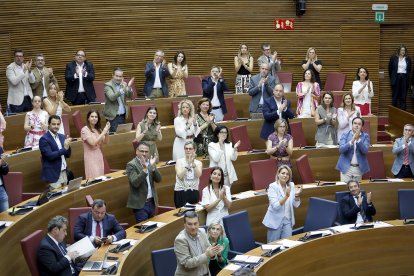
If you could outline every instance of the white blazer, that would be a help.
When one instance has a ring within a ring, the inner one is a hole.
[[[14,62],[7,67],[6,72],[7,79],[8,83],[8,93],[7,104],[18,105],[22,105],[24,97],[24,91],[26,87],[28,95],[32,100],[33,96],[32,91],[30,83],[34,83],[35,79],[33,73],[29,74],[27,70],[24,74],[19,68],[17,64]]]
[[[269,201],[269,206],[264,218],[262,222],[267,228],[275,229],[279,228],[283,218],[285,214],[285,208],[290,208],[292,228],[294,226],[295,222],[293,207],[297,208],[300,204],[300,201],[295,201],[295,189],[293,181],[289,183],[291,190],[290,195],[288,201],[284,205],[280,205],[280,200],[282,200],[285,196],[284,192],[281,186],[276,182],[274,182],[269,185],[268,193]]]
[[[238,180],[232,161],[237,160],[238,152],[233,148],[231,143],[224,143],[224,152],[220,147],[219,143],[210,142],[208,146],[208,150],[210,161],[210,167],[220,166],[224,170],[225,166],[227,166],[228,175],[230,184]]]

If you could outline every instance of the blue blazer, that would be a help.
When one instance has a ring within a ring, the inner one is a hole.
[[[404,162],[405,152],[405,148],[402,147],[405,145],[405,141],[403,137],[396,139],[393,145],[393,147],[392,151],[395,156],[396,154],[396,159],[395,159],[391,170],[394,175],[397,175],[401,169],[402,166]],[[414,174],[414,138],[411,138],[411,143],[409,147],[409,154],[408,156],[410,168],[413,174]]]
[[[343,197],[340,203],[340,208],[345,221],[347,224],[354,223],[356,222],[357,216],[361,209],[357,206],[353,197],[350,193]],[[363,197],[362,204],[361,208],[362,207],[365,213],[366,217],[368,221],[372,222],[373,220],[372,216],[376,215],[376,210],[373,204],[369,205],[368,205],[367,201],[366,194],[365,192],[362,192]]]
[[[66,87],[66,91],[65,96],[70,102],[74,102],[78,93],[79,85],[79,78],[75,79],[76,67],[77,66],[75,60],[66,65],[65,73]],[[95,90],[93,84],[95,78],[95,74],[94,69],[92,62],[84,61],[84,65],[87,72],[87,76],[83,78],[83,86],[85,90],[85,95],[89,102],[93,102],[96,101],[96,97]]]
[[[93,218],[92,215],[92,211],[82,214],[79,216],[74,227],[74,236],[75,242],[87,236],[92,236],[92,222]],[[109,235],[115,235],[118,241],[125,238],[126,236],[125,230],[121,226],[116,219],[114,215],[107,213],[103,219],[103,229],[102,236],[106,237]]]
[[[269,201],[269,206],[262,222],[267,228],[278,229],[284,216],[285,212],[285,208],[289,208],[292,215],[291,221],[292,227],[295,223],[294,212],[293,207],[297,208],[300,204],[300,201],[295,201],[295,189],[293,181],[289,183],[291,190],[290,195],[288,200],[284,205],[280,205],[280,200],[282,200],[284,196],[282,192],[281,186],[276,182],[274,182],[269,185],[268,193]],[[290,203],[287,207],[287,202],[291,202]]]
[[[339,147],[340,156],[336,166],[336,170],[338,170],[344,174],[349,170],[354,151],[354,146],[349,143],[353,137],[353,131],[351,130],[343,134],[340,140]],[[356,143],[356,156],[362,175],[370,171],[370,170],[367,158],[367,153],[369,148],[370,142],[369,135],[364,132],[361,132],[360,141]]]
[[[64,256],[54,241],[47,235],[41,240],[39,248],[37,252],[37,259],[39,274],[42,276],[58,275],[61,276],[68,276],[72,275],[70,263]],[[62,243],[63,247],[66,248],[66,244]],[[75,265],[73,265],[74,269],[78,270]],[[76,271],[76,275],[79,273]]]
[[[58,134],[62,147],[63,148],[59,150],[55,140],[48,130],[39,140],[39,148],[41,152],[42,158],[42,180],[48,183],[55,183],[59,178],[62,162],[61,157],[63,154],[65,158],[69,158],[71,155],[71,147],[67,151],[64,147],[65,136],[61,134]]]
[[[257,87],[261,79],[261,77],[260,73],[252,77],[249,86],[248,94],[252,97],[250,102],[249,111],[252,112],[256,112],[261,96],[261,87]],[[269,74],[267,83],[264,86],[264,90],[263,97],[264,101],[273,95],[273,90],[276,84],[276,81],[274,77]]]
[[[155,68],[153,62],[150,62],[146,64],[145,69],[145,74],[146,80],[144,86],[144,93],[146,96],[150,96],[152,90],[154,85],[156,75]],[[166,81],[166,79],[170,74],[167,67],[165,66],[160,66],[159,71],[159,76],[162,88],[163,95],[166,97],[168,96],[168,87]]]
[[[261,132],[260,137],[265,140],[267,140],[269,135],[275,131],[274,127],[274,123],[279,119],[279,116],[277,112],[278,108],[277,104],[274,97],[270,97],[266,99],[265,98],[263,109],[264,121]],[[287,102],[287,109],[281,113],[281,118],[285,119],[287,122],[287,130],[290,135],[291,131],[290,133],[289,119],[294,119],[294,114],[292,110],[291,109],[291,103],[288,99]]]
[[[227,109],[224,97],[224,91],[228,91],[228,88],[224,80],[225,79],[220,79],[217,83],[217,96],[219,100],[222,110],[223,114],[227,113]],[[203,96],[211,100],[213,99],[214,93],[214,89],[215,83],[213,82],[211,77],[209,77],[202,80]]]

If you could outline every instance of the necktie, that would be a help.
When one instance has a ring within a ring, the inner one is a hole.
[[[97,223],[96,228],[96,235],[97,237],[101,237],[101,230],[100,223],[99,222],[95,222]]]
[[[270,63],[271,59],[270,61],[270,56],[266,57],[268,58],[268,63]]]
[[[67,253],[67,251],[66,248],[61,244],[63,243],[58,243],[58,246],[63,254],[64,255],[68,254]],[[75,269],[73,264],[70,260],[70,266],[72,274],[75,274]]]
[[[405,146],[404,161],[404,165],[409,165],[409,157],[408,159],[409,153],[409,148],[408,143],[405,143],[406,148]]]
[[[360,213],[364,223],[367,222],[367,218],[365,212],[363,208],[363,204],[361,204],[360,209]],[[358,197],[355,198],[358,200]]]

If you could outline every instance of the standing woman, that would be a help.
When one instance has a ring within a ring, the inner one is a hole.
[[[343,134],[344,133],[345,133],[352,129],[352,120],[356,117],[360,117],[361,113],[360,108],[354,104],[354,99],[351,93],[347,92],[343,94],[342,100],[341,107],[338,108],[337,113],[338,126],[337,131],[337,136],[338,144]]]
[[[331,145],[338,145],[337,134],[337,113],[336,109],[333,105],[334,99],[332,92],[326,91],[323,95],[321,104],[317,108],[315,118],[315,123],[317,127],[316,134],[315,133],[316,146]]]
[[[254,58],[250,55],[247,44],[242,43],[239,48],[238,55],[234,57],[234,62],[235,70],[237,74],[235,85],[236,90],[236,94],[247,93],[249,88],[250,83],[251,73],[253,70]]]
[[[294,210],[292,209],[300,206],[300,195],[302,188],[300,185],[296,190],[293,182],[291,182],[292,176],[291,170],[287,165],[282,165],[277,170],[275,182],[271,183],[268,190],[269,204],[267,211],[262,223],[268,228],[267,235],[267,242],[269,243],[273,241],[289,237],[292,235],[292,229],[295,223]]]
[[[71,110],[70,106],[64,101],[64,93],[65,92],[61,91],[58,92],[59,88],[56,83],[50,83],[48,87],[47,97],[43,99],[43,103],[44,109],[48,112],[49,116],[54,115],[56,115],[60,117],[62,116],[62,111],[70,112]],[[64,124],[62,123],[61,122],[60,127],[58,133],[64,135]],[[62,117],[61,120],[62,122]]]
[[[321,88],[322,84],[320,78],[320,72],[322,69],[322,61],[318,60],[316,52],[316,49],[311,47],[307,51],[306,58],[302,62],[302,67],[305,71],[309,69],[310,70],[314,73],[315,79],[315,80],[319,85]]]
[[[198,189],[199,185],[199,179],[201,175],[202,171],[202,162],[196,159],[195,147],[195,143],[192,141],[188,141],[184,143],[185,157],[177,160],[175,166],[176,177],[176,181],[174,189],[174,197],[175,207],[178,208],[183,207],[186,203],[195,204],[199,203],[199,193]]]
[[[406,99],[407,91],[409,87],[409,78],[411,70],[411,66],[412,62],[410,57],[408,55],[407,49],[404,45],[400,45],[395,54],[391,56],[388,67],[391,87],[392,87],[392,105],[401,109],[406,110]]]
[[[196,150],[197,156],[204,156],[204,157],[208,156],[208,144],[212,141],[214,130],[216,127],[214,120],[214,114],[211,113],[212,106],[210,100],[207,98],[202,98],[198,101],[197,108],[198,112],[196,117],[197,123],[200,128],[200,132],[196,138],[194,138],[194,142],[195,142],[197,146]]]
[[[186,95],[186,92],[184,78],[188,78],[188,67],[186,63],[186,57],[183,51],[177,51],[175,55],[172,63],[168,63],[168,68],[170,75],[170,80],[168,84],[169,86],[169,97],[175,97],[179,96]]]
[[[208,227],[207,236],[208,234],[208,239],[211,245],[220,245],[222,248],[221,252],[214,257],[215,258],[210,258],[209,267],[210,272],[211,276],[217,275],[228,263],[229,239],[224,236],[224,232],[223,227],[219,222],[212,222]]]
[[[185,156],[184,149],[184,145],[186,141],[191,141],[199,134],[200,130],[196,120],[194,111],[194,107],[193,103],[189,100],[185,99],[179,103],[178,108],[178,114],[174,121],[174,126],[176,135],[173,146],[173,160],[175,161]]]
[[[2,113],[2,108],[0,103],[0,147],[3,147],[4,140],[3,131],[7,130],[6,129],[6,126],[7,124],[3,114]]]
[[[39,140],[42,135],[45,134],[48,129],[48,118],[49,116],[47,112],[41,109],[41,104],[42,100],[41,100],[40,96],[33,96],[32,102],[33,110],[26,113],[24,125],[24,129],[27,133],[25,138],[24,147],[39,147]]]
[[[203,189],[202,194],[202,199],[201,203],[204,207],[207,212],[206,221],[206,225],[209,225],[214,222],[218,222],[222,223],[222,217],[229,215],[228,210],[232,203],[230,189],[230,187],[224,185],[224,175],[223,171],[221,167],[214,167],[211,173],[209,182],[208,186]]]
[[[102,131],[101,126],[101,121],[99,112],[96,110],[91,110],[87,113],[86,122],[86,126],[83,127],[81,131],[81,138],[83,142],[84,155],[85,175],[86,179],[94,178],[100,176],[104,175],[104,159],[101,147],[102,144],[108,143],[109,139],[109,134],[110,124],[108,121]]]
[[[293,139],[291,135],[287,131],[288,126],[286,119],[279,119],[274,123],[275,132],[269,135],[268,139],[266,143],[266,153],[269,154],[271,159],[277,159],[277,166],[286,165],[292,167],[290,160],[290,156],[292,155],[293,149]]]
[[[313,70],[308,69],[303,72],[303,81],[298,83],[296,89],[296,95],[298,99],[297,106],[297,110],[296,112],[298,117],[301,118],[314,117],[316,108],[318,105],[320,94],[320,88],[319,84],[315,80]]]
[[[144,118],[137,126],[135,139],[137,142],[144,141],[149,145],[149,156],[156,156],[156,162],[158,162],[159,156],[156,143],[157,140],[160,141],[162,140],[161,125],[158,118],[158,109],[154,106],[152,106],[147,109]]]
[[[363,116],[371,114],[370,106],[371,102],[371,98],[374,96],[373,87],[372,81],[369,80],[369,74],[368,70],[364,67],[359,67],[356,74],[356,79],[353,83],[352,88],[352,93],[355,100],[355,105],[359,107]]]
[[[212,141],[208,146],[208,150],[210,159],[210,163],[209,167],[221,167],[223,171],[224,185],[231,187],[234,181],[237,181],[237,176],[232,162],[236,160],[238,155],[238,146],[240,145],[240,141],[237,142],[233,148],[232,143],[228,140],[229,134],[228,129],[225,125],[220,125],[215,128],[213,139]]]

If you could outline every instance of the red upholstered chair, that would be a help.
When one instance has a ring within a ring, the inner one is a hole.
[[[68,213],[69,217],[70,235],[70,243],[73,243],[74,241],[74,227],[76,223],[78,217],[82,214],[89,212],[91,209],[91,207],[79,207],[77,208],[69,208]]]
[[[277,75],[279,79],[279,82],[283,84],[285,86],[290,85],[291,88],[292,86],[293,78],[293,74],[290,72],[278,72]],[[293,88],[289,89],[292,90],[292,89]]]
[[[44,236],[44,232],[41,230],[36,230],[36,231],[21,240],[20,242],[23,253],[32,276],[39,276],[38,268],[37,263],[37,251],[39,247],[40,243]]]
[[[344,85],[345,87],[346,76],[345,74],[338,72],[328,72],[327,75],[325,84],[324,91],[343,91]]]
[[[316,182],[312,173],[307,155],[301,155],[296,161],[296,166],[302,181],[302,184],[314,183]]]
[[[25,201],[29,199],[32,199],[33,197],[40,196],[41,193],[22,193],[22,201]]]
[[[362,176],[362,179],[369,179],[370,177],[374,179],[385,179],[386,177],[386,172],[384,160],[383,153],[382,151],[370,151],[367,153],[367,157],[370,168],[370,171],[366,173]]]
[[[93,83],[95,90],[96,98],[96,102],[106,103],[105,102],[105,96],[104,91],[105,81],[96,81],[96,79]]]
[[[138,123],[139,123],[144,119],[146,111],[150,107],[155,105],[146,104],[144,105],[132,105],[131,108],[131,112],[132,120],[134,128],[136,128]]]
[[[211,172],[212,172],[213,168],[209,168],[211,167],[207,168],[203,168],[202,170],[202,174],[200,178],[199,185],[199,201],[201,201],[202,197],[202,192],[204,188],[208,186],[209,181]]]
[[[81,114],[79,110],[76,110],[72,115],[74,125],[78,133],[78,137],[81,137],[81,131],[82,129],[85,125],[83,121],[82,122]]]
[[[187,96],[199,96],[203,94],[202,85],[201,79],[200,76],[189,76],[186,78],[184,78],[186,92]]]
[[[270,183],[274,182],[277,169],[277,160],[273,159],[268,159],[264,160],[250,161],[250,174],[251,174],[253,190],[256,190],[267,189]]]
[[[307,144],[306,140],[302,126],[302,122],[298,121],[299,122],[289,122],[291,133],[291,134],[293,138],[293,146],[296,147],[300,147],[307,146]]]
[[[175,101],[171,101],[171,105],[174,118],[177,117],[178,113],[178,104],[182,101],[180,100],[173,100]]]
[[[62,114],[61,119],[62,117],[62,122],[64,126],[64,132],[66,137],[69,136],[70,136],[70,125],[69,121],[70,119],[70,115],[68,114]]]
[[[92,207],[94,199],[93,201],[93,199],[91,195],[85,195],[85,199],[87,207]]]
[[[7,191],[9,206],[14,206],[22,202],[23,180],[23,173],[21,172],[9,172],[8,174],[3,176],[4,184]]]
[[[108,174],[114,172],[120,171],[120,169],[111,169],[108,162],[106,157],[104,153],[103,155],[104,167],[104,174]]]
[[[159,215],[169,211],[177,209],[175,207],[165,206],[159,206],[161,205],[157,206],[156,205],[156,209],[155,214]]]
[[[341,108],[342,101],[342,97],[344,97],[340,94],[334,93],[334,106],[337,110],[340,106]]]
[[[239,147],[239,151],[248,151],[252,149],[252,146],[247,132],[247,128],[245,124],[235,127],[229,129],[230,133],[231,142],[234,144],[238,141],[239,141],[240,139],[241,143]]]
[[[368,133],[366,134],[370,135],[370,121],[369,121],[365,119],[364,120],[364,126],[362,128],[363,132]]]
[[[229,98],[225,98],[226,108],[227,106],[227,112],[224,116],[223,120],[226,121],[230,121],[235,120],[238,118],[233,98],[227,97]]]

